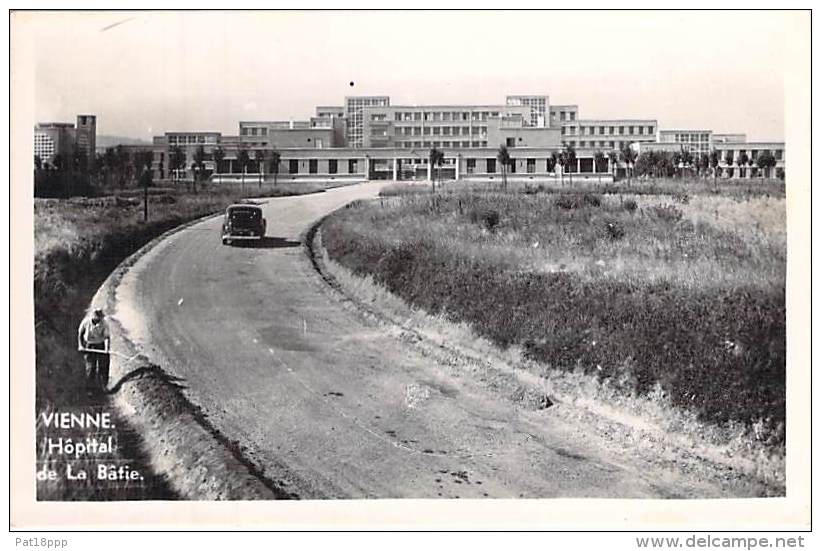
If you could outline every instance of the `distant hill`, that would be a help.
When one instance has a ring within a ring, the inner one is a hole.
[[[96,135],[96,148],[99,150],[103,150],[109,147],[114,147],[121,144],[124,145],[150,145],[152,142],[134,138],[121,136],[103,135]]]

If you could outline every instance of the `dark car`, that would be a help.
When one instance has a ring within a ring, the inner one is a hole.
[[[266,230],[266,221],[260,206],[251,204],[235,204],[230,206],[226,210],[222,230],[222,240],[223,244],[230,244],[235,241],[244,240],[263,240]]]

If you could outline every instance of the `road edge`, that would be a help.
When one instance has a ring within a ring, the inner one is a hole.
[[[785,495],[786,485],[776,477],[762,475],[750,460],[738,458],[733,454],[708,450],[703,446],[690,447],[693,443],[658,430],[654,427],[638,427],[614,409],[595,404],[593,400],[584,400],[582,404],[578,397],[568,394],[552,385],[548,389],[532,367],[515,365],[500,353],[492,353],[485,359],[483,353],[461,342],[454,343],[433,336],[415,325],[410,318],[404,321],[376,304],[367,304],[361,300],[336,277],[324,262],[327,252],[322,244],[322,224],[337,211],[350,207],[351,203],[327,214],[310,226],[303,236],[303,244],[312,266],[321,280],[340,301],[366,318],[381,326],[394,326],[400,338],[415,346],[424,348],[427,354],[435,354],[457,358],[470,362],[487,364],[491,370],[509,375],[518,385],[517,398],[525,400],[523,405],[538,408],[550,407],[554,403],[577,407],[586,420],[597,419],[603,421],[607,428],[604,432],[616,433],[625,431],[649,435],[652,442],[651,447],[686,450],[689,457],[697,463],[711,466],[718,477],[748,477],[767,489],[768,496],[777,497]],[[385,290],[391,296],[404,303],[403,299]]]
[[[117,381],[111,391],[111,405],[138,433],[142,441],[140,446],[148,459],[151,468],[158,474],[163,475],[181,500],[221,500],[292,499],[296,497],[275,481],[269,479],[251,462],[243,457],[238,444],[219,432],[196,405],[189,401],[175,380],[129,339],[127,330],[115,318],[109,317],[112,347],[126,352],[127,359],[112,354],[110,372],[111,382]],[[171,229],[156,237],[121,262],[107,277],[92,298],[89,308],[102,308],[108,312],[117,312],[116,292],[124,276],[148,253],[173,235],[222,214],[218,212],[200,217]]]

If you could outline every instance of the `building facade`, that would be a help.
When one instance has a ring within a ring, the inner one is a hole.
[[[508,95],[503,103],[476,105],[392,105],[389,96],[349,96],[341,106],[328,105],[316,107],[315,116],[303,121],[239,121],[237,136],[211,132],[168,133],[153,139],[154,178],[168,179],[168,149],[179,145],[186,157],[182,177],[193,177],[192,161],[197,148],[202,146],[207,158],[206,171],[228,181],[245,173],[269,176],[275,170],[279,178],[298,180],[316,178],[403,179],[427,179],[435,168],[428,165],[429,152],[433,147],[445,152],[445,162],[439,169],[442,179],[495,178],[502,176],[496,157],[499,146],[506,146],[514,162],[509,168],[510,178],[521,179],[560,177],[560,172],[605,179],[624,172],[625,164],[611,161],[611,154],[629,147],[639,151],[678,151],[684,148],[698,154],[720,149],[723,158],[730,152],[772,150],[782,174],[785,167],[784,143],[748,144],[744,134],[715,134],[710,130],[661,130],[655,118],[581,119],[578,104],[551,105],[547,95]],[[572,148],[576,157],[563,168],[555,168],[557,155],[567,148]],[[280,158],[278,167],[269,162],[274,151]],[[221,152],[216,160],[213,154],[217,147]],[[727,167],[726,177],[735,174]]]
[[[89,162],[94,162],[96,150],[96,115],[77,115],[76,124],[69,123],[51,122],[37,123],[34,128],[34,156],[39,158],[42,163],[54,164],[57,154],[65,160],[71,158],[78,149],[84,152]]]

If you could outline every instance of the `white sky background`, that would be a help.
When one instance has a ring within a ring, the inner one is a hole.
[[[784,140],[784,41],[803,14],[783,12],[638,12],[171,12],[17,13],[36,38],[36,121],[73,121],[78,112],[98,115],[98,133],[144,138],[176,130],[214,130],[236,135],[238,120],[301,120],[313,115],[315,105],[342,105],[344,95],[390,95],[392,104],[502,104],[506,94],[547,94],[552,104],[579,104],[580,118],[657,118],[662,129],[697,128],[746,133],[749,140]]]

